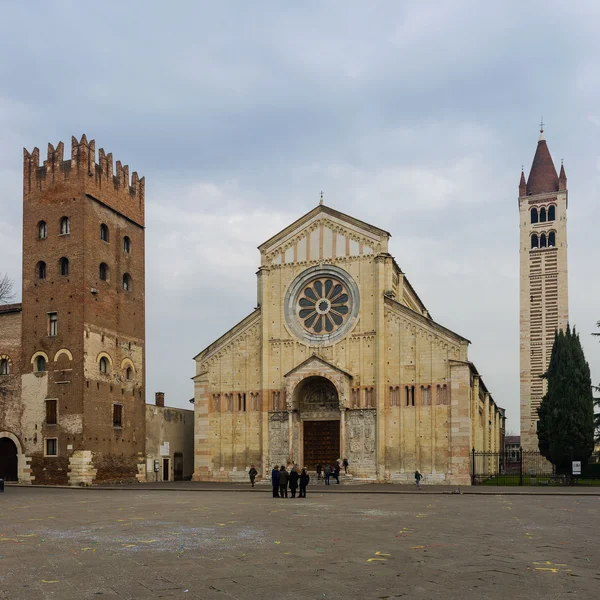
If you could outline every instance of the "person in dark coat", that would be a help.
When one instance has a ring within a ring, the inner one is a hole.
[[[274,467],[271,474],[272,485],[273,491],[273,497],[277,498],[279,496],[278,492],[279,488],[279,471],[276,465]]]
[[[296,492],[298,485],[299,478],[300,476],[295,467],[291,471],[288,476],[288,481],[291,494],[291,497],[294,498],[296,497]]]
[[[256,475],[257,477],[258,472],[254,466],[255,465],[251,465],[251,467],[249,471],[249,476],[252,487],[254,487],[255,481]]]
[[[322,466],[320,463],[316,465],[316,471],[318,479],[319,480],[321,480]]]
[[[289,474],[286,469],[285,465],[281,465],[279,473],[279,494],[281,498],[288,497],[288,490],[287,492]]]
[[[336,462],[336,464],[334,468],[333,476],[336,480],[336,481],[338,485],[340,483],[339,479],[339,475],[341,470],[339,462]]]
[[[306,468],[303,468],[299,479],[300,484],[299,497],[302,498],[306,498],[306,488],[310,480],[310,478],[307,472]]]
[[[328,463],[325,467],[324,472],[325,485],[330,485],[331,469]]]
[[[346,475],[348,471],[349,462],[347,458],[344,458],[343,461],[343,465]]]

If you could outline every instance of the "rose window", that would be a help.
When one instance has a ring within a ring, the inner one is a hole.
[[[304,327],[308,332],[319,335],[330,334],[339,329],[344,323],[350,311],[350,295],[345,285],[340,281],[331,277],[323,277],[312,280],[304,287],[299,295],[297,306],[297,314]]]

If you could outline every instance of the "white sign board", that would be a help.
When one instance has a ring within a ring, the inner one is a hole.
[[[572,464],[572,474],[575,475],[581,475],[581,461],[573,461]]]
[[[169,456],[170,454],[170,446],[169,442],[164,442],[160,447],[160,455],[163,456]]]

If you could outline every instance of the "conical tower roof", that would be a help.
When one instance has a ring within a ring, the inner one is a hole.
[[[554,192],[559,190],[559,179],[542,130],[533,161],[527,182],[527,194],[532,195],[550,192]]]

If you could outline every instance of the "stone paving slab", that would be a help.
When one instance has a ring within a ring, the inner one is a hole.
[[[264,493],[236,494],[222,492],[191,494],[178,489],[163,495],[144,486],[81,493],[76,489],[10,487],[0,498],[0,599],[69,599],[108,598],[131,599],[156,598],[248,599],[427,598],[520,599],[597,598],[600,587],[600,557],[597,549],[600,530],[600,496],[491,496],[425,494],[342,494],[314,485],[306,499],[275,499]]]

